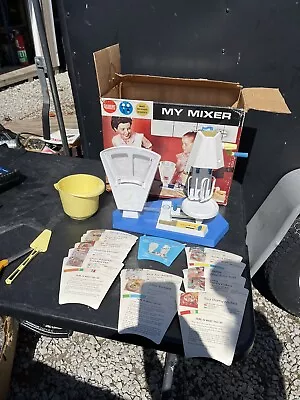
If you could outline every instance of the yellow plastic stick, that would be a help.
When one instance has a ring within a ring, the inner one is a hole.
[[[233,151],[237,150],[237,145],[232,143],[223,143],[223,149],[228,151],[229,150]]]
[[[9,285],[13,282],[16,278],[24,269],[28,264],[39,252],[35,250],[33,250],[27,258],[15,269],[5,281],[6,284]]]
[[[47,251],[52,232],[50,230],[46,229],[30,244],[30,246],[33,250],[27,258],[15,269],[5,281],[6,285],[10,285],[23,270],[28,264],[38,253]]]

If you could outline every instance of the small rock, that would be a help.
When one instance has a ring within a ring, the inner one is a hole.
[[[296,346],[300,345],[300,336],[296,336],[294,339],[294,343]]]
[[[104,371],[102,374],[104,376],[109,376],[110,377],[111,376],[111,372],[109,369],[108,371],[106,367]]]
[[[39,353],[42,355],[46,355],[48,352],[46,348],[43,347],[39,349]]]
[[[254,390],[250,385],[247,390],[247,393],[251,395],[254,394]]]
[[[123,386],[121,382],[118,382],[114,385],[120,390],[121,390]]]
[[[104,384],[108,386],[110,386],[112,382],[112,379],[108,376],[104,376],[103,381]]]

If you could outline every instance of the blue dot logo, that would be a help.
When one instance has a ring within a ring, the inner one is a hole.
[[[119,106],[119,109],[122,114],[126,115],[130,115],[133,111],[133,107],[131,103],[127,101],[122,101]]]
[[[213,131],[214,129],[214,127],[212,126],[203,126],[201,130],[204,132],[207,131]]]

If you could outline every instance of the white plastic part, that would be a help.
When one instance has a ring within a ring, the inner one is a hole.
[[[172,201],[166,201],[168,200],[164,201],[163,200],[160,212],[160,218],[167,221],[171,221]]]
[[[219,211],[219,207],[215,200],[211,199],[208,201],[201,203],[198,201],[193,201],[186,198],[182,203],[182,211],[187,215],[197,220],[202,220],[214,218],[218,213]]]
[[[195,227],[195,229],[191,229],[191,226],[186,227],[184,222],[188,225],[192,222],[181,219],[181,210],[179,207],[175,212],[172,205],[172,201],[166,201],[168,200],[162,202],[162,204],[156,227],[158,229],[179,233],[187,235],[186,234],[194,236],[205,237],[208,231],[208,227],[200,221],[195,221],[196,224],[201,224],[201,227]],[[176,216],[177,212],[179,216],[177,220]]]
[[[296,218],[300,213],[300,169],[296,169],[282,177],[260,207],[247,225],[247,234],[246,241],[249,253],[250,269],[251,278],[255,274],[272,253],[279,244],[286,234]]]
[[[163,187],[168,187],[172,179],[176,169],[176,165],[174,162],[168,161],[161,161],[159,164],[159,172]]]
[[[133,211],[129,211],[123,210],[122,214],[123,218],[131,218],[138,219],[139,217],[139,212]]]
[[[211,178],[203,178],[200,185],[200,189],[196,189],[198,186],[198,177],[196,180],[195,184],[196,188],[190,187],[192,178],[192,176],[191,175],[188,179],[187,185],[188,199],[197,201],[195,200],[202,202],[200,203],[205,202],[211,199],[213,195],[214,190],[216,181],[216,178],[212,176]]]
[[[214,169],[218,169],[224,166],[223,152],[222,137],[220,132],[215,133],[207,132],[203,132],[199,131],[196,136],[185,170],[185,172],[189,173],[191,167],[199,168]]]
[[[100,155],[117,207],[119,210],[135,212],[141,212],[147,199],[160,159],[160,155],[152,151],[141,148],[129,146],[121,146],[106,149],[101,152]],[[129,213],[125,214],[127,218],[137,218],[136,214]]]

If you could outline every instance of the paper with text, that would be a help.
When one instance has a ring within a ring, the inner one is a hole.
[[[110,287],[123,267],[123,261],[131,249],[137,239],[136,236],[122,232],[116,231],[92,230],[87,232],[81,237],[82,242],[76,244],[74,249],[70,249],[68,255],[63,262],[61,277],[59,297],[59,304],[76,303],[87,305],[95,309],[99,307]],[[97,249],[95,245],[101,241],[101,245]]]
[[[151,340],[156,344],[160,343],[177,311],[176,297],[183,279],[174,275],[154,270],[125,269],[121,273],[120,303],[118,327],[118,332],[122,334],[135,334],[143,336]]]
[[[179,293],[178,300],[178,311],[181,330],[184,348],[185,356],[189,358],[196,357],[206,357],[214,359],[231,366],[233,359],[242,321],[248,291],[243,295],[234,294],[224,297],[214,293],[199,293],[194,292],[188,293]]]
[[[198,246],[191,247],[187,247],[185,248],[187,260],[188,267],[200,266],[204,264],[212,264],[214,265],[222,262],[233,263],[238,263],[242,261],[242,257],[238,255],[220,250],[214,249]]]

